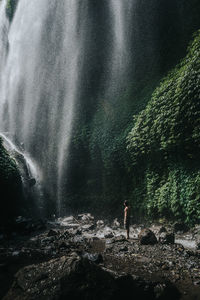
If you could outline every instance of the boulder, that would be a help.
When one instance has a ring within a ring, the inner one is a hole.
[[[81,230],[84,231],[89,231],[94,229],[95,228],[94,224],[88,224],[81,226]]]
[[[47,235],[49,237],[58,235],[58,232],[56,230],[50,229]]]
[[[196,249],[199,250],[200,250],[200,234],[197,234],[195,238],[196,240]]]
[[[115,219],[114,220],[112,226],[113,229],[118,229],[120,226],[120,224],[117,218]]]
[[[93,222],[94,221],[94,217],[89,213],[85,214],[79,214],[77,218],[83,222],[88,223],[89,222]]]
[[[152,245],[157,243],[157,239],[154,233],[150,229],[146,228],[142,230],[141,231],[138,236],[140,244],[145,245]]]
[[[78,255],[78,254],[74,252],[69,255],[46,261],[42,263],[27,266],[19,270],[15,275],[14,282],[3,299],[8,300],[14,299],[17,300],[41,300],[46,299],[51,300],[60,299],[106,300],[129,299],[131,294],[132,295],[131,299],[156,299],[155,295],[162,296],[167,287],[163,286],[158,286],[153,291],[154,284],[148,281],[142,280],[138,276],[135,277],[128,274],[118,274],[110,270],[100,266],[92,261],[97,257],[89,254],[84,257]],[[165,300],[170,298],[161,298]]]
[[[167,232],[166,228],[163,226],[159,229],[159,233],[166,232]]]
[[[188,231],[189,229],[187,225],[183,223],[176,222],[173,226],[174,230],[175,233],[179,232],[183,232],[183,233]]]
[[[62,219],[62,222],[69,223],[74,223],[74,221],[75,221],[73,216],[68,216],[70,217],[66,217]]]
[[[97,228],[102,228],[106,225],[104,225],[104,221],[102,220],[98,220],[96,223]]]
[[[97,264],[101,263],[103,262],[103,258],[102,254],[98,253],[90,253],[86,252],[81,256],[84,258],[86,258],[91,261]]]
[[[17,233],[22,234],[30,234],[30,233],[38,230],[42,230],[46,229],[46,225],[44,221],[39,219],[38,220],[29,218],[21,217],[23,216],[18,216],[15,221],[14,228]]]
[[[104,234],[104,237],[109,239],[114,237],[114,234],[112,232],[108,232]]]
[[[108,272],[104,270],[86,258],[82,258],[75,253],[72,253],[69,257],[65,256],[42,263],[41,264],[28,266],[17,272],[14,282],[4,299],[5,300],[15,299],[18,300],[33,299],[31,300],[46,299],[50,300],[57,299],[98,299],[111,299],[118,288],[114,277]]]
[[[36,183],[36,179],[34,178],[30,178],[28,181],[30,187],[34,186]]]
[[[175,240],[175,236],[174,233],[162,232],[161,234],[160,232],[159,238],[159,242],[162,244],[174,244]]]

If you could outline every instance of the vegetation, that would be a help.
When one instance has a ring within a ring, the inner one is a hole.
[[[12,20],[17,6],[18,0],[7,0],[6,12],[7,16],[8,17],[11,22]]]
[[[152,217],[167,216],[179,218],[188,223],[192,224],[200,220],[200,166],[199,162],[200,154],[200,62],[200,31],[198,31],[193,42],[189,46],[187,55],[176,68],[173,69],[163,80],[160,85],[153,94],[151,99],[144,110],[134,117],[134,125],[128,136],[128,148],[131,154],[132,159],[132,163],[135,169],[140,168],[140,175],[142,179],[142,183],[134,187],[137,191],[132,197],[133,206],[137,205],[143,212]]]
[[[20,209],[20,205],[22,200],[22,191],[21,178],[19,172],[19,171],[15,162],[9,155],[5,149],[2,144],[2,139],[0,139],[0,191],[1,195],[0,206],[0,224],[7,223],[15,216],[17,215]]]

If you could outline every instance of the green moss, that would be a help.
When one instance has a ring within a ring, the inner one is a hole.
[[[10,21],[12,21],[15,11],[17,6],[18,0],[7,0],[6,13],[6,14]]]
[[[134,117],[134,125],[127,138],[128,146],[132,159],[132,164],[137,168],[142,168],[141,175],[145,185],[141,186],[143,193],[142,206],[146,214],[150,216],[161,216],[165,215],[182,218],[188,223],[193,223],[198,221],[200,217],[198,191],[200,188],[200,180],[199,182],[200,170],[196,167],[200,158],[200,50],[200,30],[195,35],[194,41],[190,44],[187,55],[176,68],[171,71],[162,81],[160,85],[154,92],[146,108]],[[195,169],[188,170],[184,165],[188,162],[189,165],[194,165]]]
[[[16,164],[14,160],[10,157],[8,153],[5,149],[2,144],[2,140],[0,137],[0,196],[0,224],[5,224],[20,212],[21,207],[20,207],[22,199],[22,184],[20,174]]]

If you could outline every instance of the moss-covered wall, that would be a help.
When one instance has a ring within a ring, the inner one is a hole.
[[[5,224],[9,224],[13,219],[16,216],[22,211],[23,199],[22,181],[15,161],[10,157],[8,153],[5,149],[2,144],[2,140],[0,137],[0,225]]]
[[[200,28],[200,2],[195,0],[187,1],[174,0],[166,1],[145,0],[137,2],[132,30],[132,38],[134,54],[129,70],[132,75],[125,84],[125,89],[112,99],[101,97],[97,99],[95,92],[91,93],[92,88],[89,84],[85,96],[79,104],[79,113],[76,117],[69,161],[70,165],[68,170],[66,187],[67,193],[65,202],[67,207],[75,211],[92,209],[110,215],[121,215],[122,211],[121,203],[126,199],[130,199],[133,207],[137,207],[141,212],[135,211],[135,215],[139,216],[147,212],[143,205],[145,201],[143,195],[146,188],[147,166],[144,172],[140,172],[142,165],[138,164],[137,170],[132,167],[133,159],[127,149],[127,136],[133,126],[133,115],[137,115],[144,109],[151,98],[153,92],[159,84],[161,79],[186,55],[188,44],[196,30]],[[85,85],[92,82],[92,78],[88,78],[85,73]],[[164,172],[161,177],[170,174],[171,164],[168,171]],[[167,114],[172,109],[169,100]],[[159,168],[155,167],[155,172],[159,172]],[[175,72],[179,72],[177,67]]]
[[[165,216],[173,218],[178,218],[192,224],[200,221],[200,58],[200,31],[198,31],[194,40],[189,46],[187,55],[162,81],[160,85],[154,92],[145,109],[134,117],[134,125],[128,136],[128,148],[131,154],[133,169],[132,167],[133,176],[139,176],[141,180],[133,183],[133,192],[131,197],[133,208],[138,209],[150,217],[161,217]]]

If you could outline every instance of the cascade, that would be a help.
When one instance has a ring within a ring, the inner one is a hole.
[[[123,87],[121,82],[125,80],[129,62],[130,62],[131,53],[130,52],[130,44],[129,44],[131,40],[130,36],[131,30],[131,22],[132,12],[134,5],[136,1],[134,0],[123,0],[125,1],[117,0],[109,0],[110,8],[110,12],[113,26],[112,27],[112,34],[113,42],[111,47],[110,56],[110,63],[111,61],[109,76],[107,83],[108,87],[107,88],[107,93],[111,95],[117,91],[119,94],[119,88]]]
[[[5,148],[8,152],[12,158],[14,158],[19,169],[24,189],[24,200],[29,201],[29,203],[32,199],[36,201],[35,205],[39,208],[39,211],[42,215],[43,211],[43,197],[41,185],[42,181],[42,174],[40,169],[36,163],[37,162],[33,162],[29,155],[25,153],[15,145],[12,142],[5,134],[1,133],[0,132],[0,136],[3,140],[3,144]]]
[[[53,202],[58,215],[62,215],[65,197],[66,178],[69,161],[70,142],[72,138],[72,132],[76,111],[76,107],[81,98],[82,86],[84,82],[82,77],[84,63],[88,47],[86,43],[93,38],[88,37],[91,33],[90,5],[92,4],[92,0],[61,0],[57,1],[51,0],[19,0],[12,22],[9,24],[5,10],[7,0],[2,0],[0,4],[0,39],[1,43],[0,56],[0,130],[1,134],[5,133],[4,138],[17,147],[22,144],[27,157],[31,158],[40,168],[42,175],[42,184],[44,192]],[[107,7],[111,24],[110,37],[111,43],[104,46],[109,48],[109,58],[107,64],[107,76],[105,84],[105,94],[110,95],[114,92],[114,87],[118,86],[127,67],[129,54],[128,43],[129,24],[131,19],[131,12],[134,1],[128,0],[110,0]],[[35,175],[40,181],[40,176]]]

